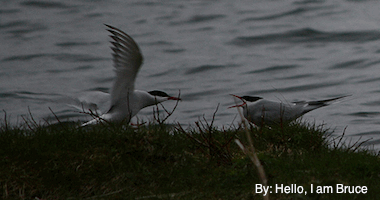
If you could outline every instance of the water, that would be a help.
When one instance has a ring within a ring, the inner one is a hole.
[[[77,96],[86,91],[108,91],[114,76],[112,68],[110,45],[104,23],[118,27],[132,36],[140,46],[145,59],[136,83],[136,88],[147,90],[160,89],[174,96],[180,92],[183,99],[168,122],[176,121],[185,124],[191,124],[203,117],[210,121],[219,103],[214,123],[219,126],[227,126],[237,122],[235,109],[226,109],[235,103],[229,94],[262,96],[269,99],[282,101],[315,100],[349,94],[353,95],[342,102],[305,114],[304,119],[318,124],[325,123],[327,127],[336,128],[336,134],[341,134],[346,127],[346,135],[352,136],[352,141],[371,139],[369,145],[380,148],[379,104],[380,64],[380,4],[376,1],[337,0],[333,1],[237,1],[223,0],[201,1],[141,1],[105,0],[91,1],[83,0],[73,1],[3,0],[0,4],[0,108],[6,111],[7,118],[13,123],[22,122],[29,109],[36,121],[52,120],[53,116],[50,109],[62,120],[84,119],[82,115],[64,104],[53,102],[64,95]],[[147,108],[138,115],[140,119],[152,119],[152,108]],[[174,102],[165,102],[167,109],[174,107]]]

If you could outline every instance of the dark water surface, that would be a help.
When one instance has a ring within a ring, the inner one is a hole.
[[[0,108],[5,110],[12,123],[20,122],[29,108],[35,119],[40,120],[53,118],[49,106],[59,118],[73,120],[83,119],[83,115],[62,103],[53,103],[64,95],[76,97],[87,91],[108,91],[114,79],[109,40],[104,23],[118,27],[132,36],[141,47],[145,60],[136,82],[136,89],[152,90],[159,89],[175,96],[180,89],[182,100],[169,122],[175,121],[185,124],[192,124],[203,116],[210,120],[218,104],[221,103],[215,119],[217,126],[230,126],[236,116],[236,109],[226,109],[235,103],[229,94],[262,96],[269,99],[287,102],[302,100],[315,100],[349,94],[353,95],[342,102],[306,114],[304,119],[334,128],[339,135],[346,126],[346,135],[353,136],[353,140],[373,138],[370,143],[378,148],[380,141],[380,72],[380,4],[376,1],[352,1],[347,0],[325,1],[240,1],[222,0],[200,1],[184,0],[142,1],[104,0],[93,1],[81,0],[76,1],[2,0],[0,6]],[[139,114],[139,119],[152,119],[152,108],[147,108]],[[174,107],[174,102],[165,102],[167,109]]]

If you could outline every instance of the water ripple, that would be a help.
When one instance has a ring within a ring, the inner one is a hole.
[[[81,71],[90,70],[88,69],[92,69],[95,67],[88,65],[84,65],[86,66],[81,66],[70,69],[65,68],[61,69],[50,69],[46,70],[46,72],[54,74],[61,73],[71,73],[69,72],[79,73]]]
[[[50,94],[39,92],[21,91],[12,91],[10,92],[1,92],[0,94],[1,98],[5,98],[22,99],[28,99],[39,100],[43,100],[47,101],[50,98],[58,96],[57,94],[49,93]]]
[[[184,99],[189,100],[193,100],[200,99],[208,95],[213,95],[223,93],[227,91],[226,89],[221,88],[219,89],[214,89],[202,90],[194,92],[188,92],[185,94],[181,94],[181,98]]]
[[[280,78],[278,79],[285,80],[290,80],[303,79],[308,78],[315,77],[315,74],[300,74],[298,75],[293,75],[286,77]]]
[[[19,4],[30,7],[44,8],[44,9],[48,8],[59,9],[64,9],[72,7],[62,3],[58,2],[44,1],[25,1]]]
[[[203,65],[201,66],[190,69],[185,72],[186,75],[200,73],[211,70],[221,69],[227,67],[223,65]]]
[[[187,19],[187,23],[198,23],[205,22],[217,19],[224,18],[225,16],[226,15],[215,14],[213,15],[195,15],[188,20]]]
[[[337,32],[328,32],[320,31],[310,28],[303,28],[301,29],[294,30],[283,32],[284,33],[269,34],[257,36],[241,36],[237,37],[228,43],[228,44],[245,47],[246,46],[275,43],[300,43],[321,42],[325,43],[330,42],[365,42],[377,40],[380,38],[380,31],[359,31]]]
[[[262,69],[254,70],[246,73],[252,74],[255,73],[268,73],[268,72],[270,73],[280,71],[284,71],[297,68],[301,66],[298,65],[278,65],[270,67],[269,67]]]
[[[21,27],[24,26],[28,24],[28,22],[24,20],[16,20],[14,21],[5,23],[0,25],[0,29],[5,29],[15,27],[19,27],[17,26]]]
[[[60,42],[62,43],[57,43],[55,44],[56,46],[65,47],[82,46],[95,45],[101,44],[98,42]]]
[[[26,55],[20,55],[7,57],[2,59],[2,61],[26,61],[31,60],[35,58],[38,58],[46,56],[46,54],[28,54]]]
[[[167,75],[173,73],[173,70],[171,69],[163,71],[156,73],[151,74],[147,77],[159,77]]]
[[[210,14],[208,15],[195,15],[186,20],[176,21],[169,23],[172,25],[192,24],[196,24],[205,22],[209,22],[214,20],[219,19],[226,17],[225,15],[215,14]]]
[[[380,112],[372,111],[364,111],[360,112],[351,113],[348,115],[359,117],[371,117],[369,118],[375,117],[380,115]]]
[[[365,103],[361,104],[363,105],[372,106],[379,106],[380,104],[380,100],[375,100],[377,101],[372,101]]]
[[[277,88],[261,90],[254,91],[255,93],[259,93],[261,94],[265,93],[282,92],[293,92],[298,91],[296,92],[305,91],[310,91],[323,88],[327,88],[333,86],[341,85],[343,83],[340,81],[336,82],[320,83],[305,84],[294,86],[287,87],[281,88]]]
[[[12,92],[0,92],[0,97],[3,98],[17,98],[18,96],[16,93]]]
[[[21,9],[0,9],[0,15],[3,14],[11,14],[16,13],[21,11]]]
[[[1,61],[5,61],[3,62],[10,61],[26,61],[31,60],[36,58],[47,57],[51,57],[57,60],[63,61],[76,62],[94,62],[102,60],[107,60],[107,59],[93,56],[85,54],[70,54],[65,53],[61,54],[30,54],[22,55],[10,56],[2,59]]]
[[[363,63],[367,60],[365,59],[359,59],[355,60],[347,61],[340,63],[338,63],[334,65],[331,67],[329,68],[332,69],[339,69],[356,68],[362,68]]]
[[[168,53],[174,54],[179,53],[181,53],[187,50],[183,48],[174,48],[172,49],[164,49],[163,52]]]
[[[380,60],[370,61],[366,58],[361,59],[349,60],[347,61],[335,64],[332,66],[328,68],[330,69],[362,69],[374,66],[374,65],[378,65],[380,62]]]
[[[170,46],[174,44],[172,43],[167,41],[159,40],[157,41],[150,42],[144,43],[140,43],[142,44],[150,46],[157,46],[155,45],[160,46]]]
[[[354,134],[352,135],[354,136],[363,136],[374,135],[378,135],[380,132],[380,131],[367,131],[369,132],[365,132]]]
[[[241,20],[241,22],[246,22],[262,20],[271,20],[280,18],[294,15],[298,15],[309,11],[312,10],[316,10],[316,8],[298,8],[288,11],[286,11],[282,13],[273,14],[265,16],[256,17],[252,17]]]
[[[0,27],[1,28],[12,29],[7,31],[7,32],[12,34],[16,37],[21,37],[25,35],[26,34],[32,33],[37,31],[41,31],[48,30],[47,26],[43,25],[39,23],[32,23],[27,21],[23,21],[18,20],[11,22],[10,22]]]

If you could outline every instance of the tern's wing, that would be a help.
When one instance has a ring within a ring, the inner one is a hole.
[[[277,102],[266,100],[262,100],[251,106],[251,112],[253,116],[260,124],[263,116],[266,123],[280,123],[283,121],[289,122],[297,118],[302,115],[303,109],[301,106],[297,106],[293,104],[286,104],[281,102]]]
[[[129,35],[122,31],[116,28],[109,25],[105,25],[109,28],[108,30],[112,35],[109,36],[113,39],[111,48],[113,51],[113,60],[116,74],[116,78],[114,82],[113,86],[111,90],[111,105],[114,105],[121,99],[127,98],[129,93],[134,90],[134,83],[138,72],[142,64],[143,58],[139,48],[135,41]]]
[[[268,118],[276,118],[281,115],[283,107],[284,107],[282,103],[278,102],[271,101],[263,99],[264,100],[260,100],[248,106],[248,108],[250,111],[252,116],[259,119],[263,116],[267,117]]]

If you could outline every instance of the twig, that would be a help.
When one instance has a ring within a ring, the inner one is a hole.
[[[38,126],[38,124],[35,120],[32,114],[29,106],[28,107],[28,113],[31,118],[31,119],[35,126]]]
[[[346,130],[347,127],[344,128],[342,135],[340,137],[339,141],[338,142],[336,147],[335,144],[334,144],[335,148],[338,148],[338,145],[341,144],[341,141],[342,141],[343,137],[344,137]],[[334,143],[335,143],[335,142]]]
[[[96,109],[94,112],[92,109],[88,109],[88,111],[85,110],[83,106],[83,103],[82,105],[82,111],[78,113],[89,115],[94,119],[98,121],[96,122],[99,123],[99,122],[103,125],[104,125],[103,122],[104,122],[109,125],[110,123],[111,125],[111,122],[104,119],[99,115],[103,113],[101,113],[99,114]],[[129,120],[131,117],[131,112],[129,112],[130,115]]]
[[[58,122],[60,126],[64,129],[66,129],[58,117],[49,106],[49,109],[54,116],[55,118]]]
[[[167,114],[167,116],[162,120],[159,119],[159,112],[158,103],[156,106],[157,118],[156,117],[155,111],[153,107],[153,114],[155,121],[156,121],[160,124],[162,124],[173,114],[177,107],[179,103],[180,99],[180,93],[181,95],[180,89],[177,97],[179,99],[177,100],[175,105],[171,111],[169,111],[164,107],[162,103],[159,103],[159,104]]]
[[[83,106],[83,103],[82,106],[82,111],[78,113],[90,115],[93,119],[100,119],[100,116],[96,110],[95,112],[90,109],[88,109],[88,111],[85,110]]]
[[[359,142],[361,138],[359,139],[351,146],[356,148],[353,149],[353,153],[354,152],[359,148],[365,143],[373,139],[374,138],[370,138],[361,142],[358,144],[358,142]]]
[[[25,123],[28,127],[29,129],[33,131],[34,129],[35,128],[39,126],[38,125],[36,121],[34,119],[30,110],[30,108],[28,105],[28,113],[31,119],[32,120],[27,120],[24,116],[21,116]],[[29,123],[31,121],[33,126],[34,126],[34,127],[33,129]]]
[[[241,118],[243,125],[245,129],[247,139],[248,139],[250,150],[246,150],[246,149],[239,140],[235,140],[235,141],[242,150],[251,160],[256,167],[260,180],[263,185],[263,186],[267,186],[267,180],[266,176],[265,171],[256,153],[251,136],[249,133],[247,125],[244,117],[239,108],[240,107],[236,107]],[[264,198],[262,199],[269,200],[269,194],[268,194],[262,197]],[[236,98],[234,98],[235,103],[237,106]]]
[[[52,107],[48,107],[51,112],[54,116],[57,121],[61,124],[61,122],[58,117],[53,111],[51,108]]]
[[[358,150],[362,145],[369,141],[373,139],[374,138],[370,138],[366,140],[360,142],[361,138],[362,139],[361,135],[353,144],[351,144],[352,140],[352,138],[351,138],[349,143],[344,145],[343,147],[343,145],[347,140],[347,138],[343,141],[347,127],[348,126],[346,126],[343,131],[342,135],[338,136],[334,138],[333,139],[333,146],[335,150],[341,147],[343,148],[347,148],[346,151],[350,151],[354,152]],[[339,138],[338,142],[336,144],[335,140],[337,139]]]
[[[185,134],[191,139],[195,141],[199,144],[205,147],[208,147],[208,145],[207,145],[191,135],[191,134],[184,130],[182,126],[181,126],[179,122],[177,124],[179,128],[176,127],[176,129],[180,131]]]
[[[219,102],[213,114],[211,123],[209,127],[210,128],[212,128],[215,120],[215,117],[220,105],[220,104]]]
[[[208,157],[215,160],[219,164],[223,163],[224,164],[232,164],[232,156],[229,148],[229,145],[235,136],[229,137],[225,137],[224,140],[219,140],[213,136],[215,132],[213,128],[215,117],[219,107],[219,103],[213,115],[212,122],[210,123],[207,121],[205,116],[201,119],[195,123],[196,127],[193,131],[199,134],[193,135],[191,131],[190,133],[184,130],[183,130],[182,126],[178,123],[178,127],[175,128],[183,133],[200,147],[199,149]]]
[[[8,131],[8,125],[7,118],[7,114],[5,110],[3,108],[4,116],[5,130],[6,131]]]

